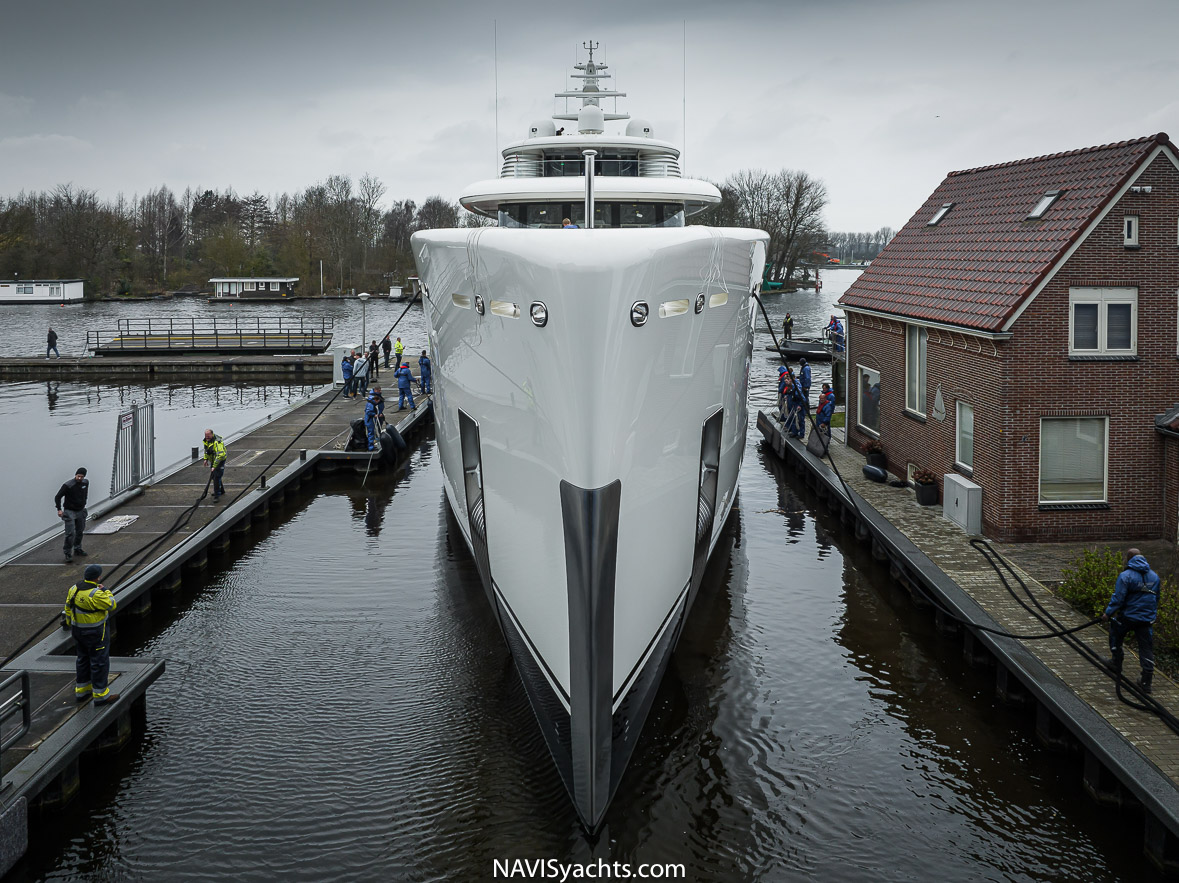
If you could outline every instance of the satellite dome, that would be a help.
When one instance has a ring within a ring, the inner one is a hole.
[[[653,138],[651,123],[647,120],[635,118],[629,121],[627,125],[625,133],[627,136]]]
[[[604,114],[600,107],[593,105],[586,105],[581,108],[578,114],[578,130],[580,134],[600,134],[604,132]]]

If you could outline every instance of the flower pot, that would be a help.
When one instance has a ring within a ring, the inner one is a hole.
[[[878,467],[882,469],[886,469],[887,463],[886,456],[883,451],[869,451],[867,454],[867,464],[869,465]]]
[[[935,505],[938,503],[939,492],[937,484],[921,484],[919,483],[914,485],[916,499],[919,504],[924,506]]]

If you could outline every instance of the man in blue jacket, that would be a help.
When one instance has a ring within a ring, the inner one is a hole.
[[[369,451],[375,450],[377,441],[380,434],[379,418],[383,416],[384,408],[384,400],[379,386],[374,386],[366,398],[364,415]]]
[[[1138,642],[1141,670],[1138,684],[1146,694],[1151,692],[1154,666],[1152,625],[1156,618],[1161,579],[1149,566],[1147,561],[1135,547],[1126,552],[1127,566],[1119,575],[1110,602],[1101,619],[1110,623],[1109,644],[1112,656],[1107,665],[1120,675],[1124,658],[1123,641],[1128,632],[1134,631]]]
[[[799,363],[799,371],[798,380],[803,393],[809,400],[809,394],[812,383],[812,370],[805,358],[800,358]]]
[[[346,397],[350,397],[352,393],[353,379],[353,360],[350,354],[345,354],[341,361],[341,373],[344,381],[341,395]]]
[[[432,362],[424,349],[419,359],[420,378],[419,382],[422,393],[427,395],[432,393]]]
[[[397,379],[399,396],[399,405],[398,410],[404,410],[407,398],[409,407],[412,411],[416,406],[414,402],[411,385],[413,381],[413,376],[408,364],[403,363],[395,370],[394,375]]]

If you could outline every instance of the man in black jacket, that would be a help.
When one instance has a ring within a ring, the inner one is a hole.
[[[67,563],[73,562],[73,555],[86,556],[87,554],[81,546],[87,515],[86,508],[89,482],[86,477],[87,471],[84,467],[79,467],[76,471],[74,478],[64,483],[59,490],[54,499],[57,515],[64,520],[64,556]]]

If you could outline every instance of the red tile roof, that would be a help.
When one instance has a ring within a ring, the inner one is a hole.
[[[912,218],[840,299],[841,305],[989,331],[999,331],[1092,220],[1160,143],[1175,149],[1165,133],[1139,139],[950,173]],[[1064,192],[1039,220],[1026,219],[1035,205],[1050,189]],[[927,223],[946,202],[955,204],[936,226]]]

